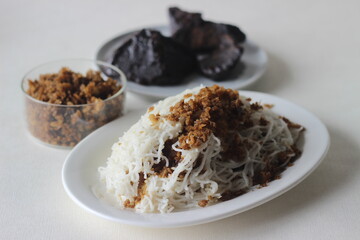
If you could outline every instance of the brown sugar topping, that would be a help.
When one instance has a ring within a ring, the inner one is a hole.
[[[150,112],[154,110],[154,106],[152,106],[148,108],[148,112]]]
[[[123,204],[124,207],[127,208],[134,208],[142,199],[146,194],[146,189],[147,189],[145,181],[145,178],[143,172],[140,172],[139,175],[139,181],[137,191],[137,195],[132,202],[130,199],[126,199]]]
[[[110,97],[120,90],[121,86],[117,84],[116,80],[109,78],[106,82],[101,76],[99,71],[89,70],[85,76],[80,73],[73,72],[69,68],[63,67],[58,73],[44,74],[40,75],[39,79],[35,80],[29,80],[29,86],[27,93],[32,97],[45,102],[64,105],[76,105],[93,103]]]
[[[126,199],[123,204],[125,208],[134,208],[135,206],[135,202],[132,202],[128,199]]]
[[[140,173],[139,174],[139,179],[138,188],[137,197],[135,197],[135,204],[139,203],[143,197],[146,193],[146,188],[145,177],[143,172],[142,172]]]
[[[207,200],[200,200],[198,203],[199,206],[202,207],[206,207],[207,206],[209,201]]]
[[[273,108],[274,106],[274,104],[264,104],[264,108],[265,107],[269,109]]]
[[[229,129],[239,128],[244,125],[246,119],[249,115],[248,110],[244,108],[237,91],[236,90],[226,89],[217,85],[213,85],[215,86],[202,88],[193,98],[186,102],[183,99],[174,106],[170,108],[170,113],[167,117],[168,120],[173,121],[179,121],[179,119],[184,119],[184,123],[183,130],[179,137],[180,147],[184,149],[190,149],[199,146],[207,141],[209,136],[213,133],[220,138]],[[258,105],[254,105],[254,109],[258,109]]]
[[[149,117],[149,119],[152,123],[152,125],[156,125],[160,119],[160,115],[158,114],[150,114]]]
[[[184,119],[184,125],[183,130],[179,137],[180,148],[189,149],[197,147],[206,142],[212,133],[221,139],[225,137],[230,130],[240,130],[245,127],[249,127],[255,124],[250,119],[250,114],[263,108],[257,103],[251,104],[251,108],[245,108],[240,98],[238,91],[230,89],[226,89],[217,85],[213,85],[215,86],[202,88],[193,98],[186,102],[182,100],[169,109],[171,113],[166,117],[169,121],[179,121],[179,119]]]

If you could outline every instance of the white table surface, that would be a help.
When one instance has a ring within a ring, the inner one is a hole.
[[[98,47],[106,40],[126,30],[167,23],[166,7],[174,3],[167,1],[122,1],[118,0],[96,1],[53,1],[39,0],[23,1],[1,0],[0,5],[0,227],[0,239],[217,239],[360,239],[360,214],[360,73],[360,1],[288,1],[284,0],[268,1],[178,1],[177,5],[192,10],[201,10],[207,18],[240,25],[251,39],[264,48],[269,56],[269,67],[261,81],[246,89],[270,93],[292,101],[315,113],[329,128],[332,143],[328,155],[318,169],[299,185],[283,195],[259,207],[226,219],[207,224],[185,228],[157,230],[123,225],[98,218],[79,207],[66,195],[61,182],[61,168],[68,151],[51,148],[35,143],[27,136],[24,121],[22,95],[20,89],[20,82],[24,74],[33,67],[48,61],[73,57],[93,58]],[[140,108],[151,103],[154,99],[145,99],[133,94],[127,94],[128,109]]]

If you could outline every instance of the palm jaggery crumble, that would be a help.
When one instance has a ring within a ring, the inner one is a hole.
[[[154,110],[154,106],[152,106],[148,108],[148,112],[150,112]]]
[[[145,181],[145,177],[143,172],[140,172],[139,175],[139,180],[137,190],[137,196],[135,196],[133,201],[129,199],[126,199],[123,204],[124,207],[127,208],[134,208],[142,199],[146,194],[146,189],[147,189]]]
[[[151,114],[149,115],[149,119],[152,123],[152,126],[156,125],[160,119],[160,114]]]
[[[199,206],[202,207],[206,207],[207,206],[209,201],[207,200],[200,200],[198,203]]]
[[[118,92],[122,87],[116,80],[110,78],[105,81],[102,77],[99,71],[90,70],[84,75],[70,70],[69,68],[64,67],[57,73],[41,74],[38,79],[32,80],[28,80],[28,85],[27,94],[31,97],[47,104],[37,102],[30,98],[26,98],[26,113],[29,131],[36,137],[45,142],[53,145],[68,146],[73,146],[92,131],[110,121],[122,115],[124,98],[124,94],[120,94],[114,98],[104,101]]]

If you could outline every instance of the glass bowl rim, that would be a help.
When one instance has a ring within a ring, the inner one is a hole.
[[[24,83],[28,80],[30,80],[26,77],[32,72],[36,70],[49,64],[51,64],[69,61],[74,61],[94,63],[97,65],[102,65],[110,68],[116,72],[120,75],[120,80],[122,85],[121,89],[111,96],[107,98],[102,100],[101,102],[106,102],[111,100],[117,97],[123,93],[125,91],[127,83],[127,79],[125,75],[120,69],[115,66],[110,64],[103,61],[89,59],[81,58],[71,58],[69,59],[63,59],[52,61],[47,62],[39,65],[33,68],[27,72],[26,73],[22,79],[21,84],[21,89],[25,96],[31,100],[38,103],[45,105],[57,107],[69,108],[84,107],[99,104],[99,102],[97,102],[82,104],[71,105],[57,104],[46,102],[39,100],[29,95],[24,88]]]

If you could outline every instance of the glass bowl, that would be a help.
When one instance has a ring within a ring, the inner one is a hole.
[[[53,146],[70,147],[74,146],[82,139],[96,129],[118,117],[122,116],[124,109],[126,82],[126,78],[122,71],[116,67],[104,62],[92,60],[80,59],[71,59],[67,60],[61,60],[47,63],[39,66],[33,69],[25,75],[22,81],[21,87],[25,97],[25,112],[27,128],[31,135],[42,142]],[[111,78],[116,80],[117,85],[122,87],[116,93],[107,98],[90,103],[74,105],[55,104],[39,100],[29,95],[29,80],[38,80],[41,74],[51,74],[58,73],[64,67],[68,68],[72,71],[86,76],[88,70],[100,71],[101,78],[106,81],[110,78],[104,72],[111,73]]]

